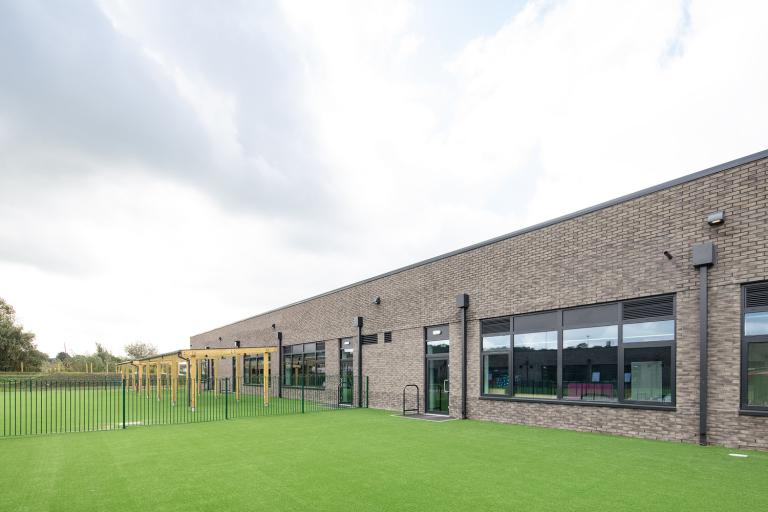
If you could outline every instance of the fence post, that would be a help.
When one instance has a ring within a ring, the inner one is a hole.
[[[366,376],[365,391],[365,408],[369,408],[369,378],[370,377]]]
[[[228,390],[229,386],[228,385],[229,379],[225,377],[224,381],[225,387],[225,393],[224,391],[225,399],[225,419],[228,419]]]
[[[301,382],[301,413],[303,414],[305,411],[305,381],[302,375]]]
[[[126,382],[124,377],[122,380],[122,428],[125,429],[126,427]]]

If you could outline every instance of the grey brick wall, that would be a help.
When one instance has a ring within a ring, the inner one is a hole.
[[[338,373],[338,338],[357,335],[351,319],[359,314],[365,318],[364,333],[393,331],[394,343],[364,346],[363,371],[370,379],[370,406],[399,410],[403,386],[413,382],[423,388],[424,374],[423,327],[443,323],[451,323],[451,414],[460,414],[461,367],[460,316],[454,300],[456,293],[469,293],[468,410],[472,418],[689,442],[696,441],[698,430],[698,273],[690,264],[690,246],[711,239],[718,247],[718,259],[710,274],[709,441],[723,445],[768,449],[768,418],[739,415],[740,341],[740,290],[743,283],[768,279],[768,158],[748,163],[575,218],[220,328],[191,337],[191,347],[228,346],[237,338],[246,346],[276,346],[276,330],[284,332],[284,344],[325,340],[328,372]],[[479,319],[661,294],[676,293],[677,305],[676,380],[676,410],[664,411],[480,400]],[[713,229],[704,220],[708,212],[726,210],[726,224]],[[379,306],[370,303],[378,295],[383,300]],[[671,261],[662,255],[665,250],[674,255]]]

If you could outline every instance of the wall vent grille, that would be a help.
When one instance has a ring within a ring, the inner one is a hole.
[[[762,283],[757,285],[751,285],[746,288],[746,308],[768,308],[768,283]]]
[[[663,296],[632,300],[623,302],[623,320],[631,320],[660,317],[670,317],[674,315],[674,309],[673,296]]]
[[[510,332],[510,317],[503,317],[505,318],[500,318],[484,320],[482,322],[482,334],[504,334]]]

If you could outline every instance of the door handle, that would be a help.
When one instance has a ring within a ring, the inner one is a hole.
[[[449,392],[448,387],[448,383],[449,381],[447,379],[443,381],[443,391],[444,393],[448,393]]]

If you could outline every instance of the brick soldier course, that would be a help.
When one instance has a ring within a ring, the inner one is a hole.
[[[361,350],[353,318],[363,317],[363,334],[378,334],[378,343],[362,346],[363,374],[370,379],[370,407],[399,410],[405,384],[419,384],[422,411],[425,405],[425,327],[448,324],[450,343],[449,415],[459,417],[462,413],[462,345],[461,312],[455,296],[467,293],[467,416],[471,418],[687,442],[700,442],[700,271],[692,265],[692,246],[712,241],[717,255],[708,272],[706,443],[768,450],[768,411],[743,406],[741,395],[742,371],[742,286],[768,280],[768,151],[764,151],[545,223],[422,262],[191,337],[191,348],[242,346],[277,346],[277,332],[282,333],[282,345],[325,341],[325,372],[339,373],[339,338],[354,337],[354,376],[358,376],[357,351]],[[626,300],[665,294],[674,296],[675,340],[673,344],[673,403],[647,404],[583,402],[560,400],[528,400],[482,395],[481,320]],[[711,227],[706,216],[717,211],[725,212],[725,222]],[[283,372],[283,364],[273,360],[272,371]],[[383,343],[383,332],[392,332],[392,343]],[[227,375],[227,365],[222,365],[221,375]]]

